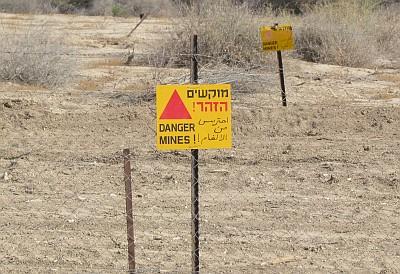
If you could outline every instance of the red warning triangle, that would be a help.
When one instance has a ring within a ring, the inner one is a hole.
[[[183,102],[178,93],[175,89],[174,92],[171,97],[162,114],[159,119],[192,119],[192,118],[186,107]]]

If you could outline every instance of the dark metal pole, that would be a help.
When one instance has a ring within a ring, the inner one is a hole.
[[[131,165],[130,164],[130,149],[123,149],[124,163],[124,180],[125,184],[126,202],[126,211],[127,229],[128,251],[128,261],[129,269],[128,273],[132,273],[132,274],[136,273],[135,264],[135,252],[134,235],[133,216],[132,193]]]
[[[191,215],[192,221],[191,225],[192,245],[192,274],[198,274],[200,269],[199,238],[199,186],[198,164],[199,158],[198,149],[192,149],[191,152]],[[192,40],[191,70],[191,83],[196,84],[198,83],[198,61],[197,59],[198,55],[197,35],[193,35]]]
[[[278,50],[277,53],[278,62],[279,66],[279,71],[281,88],[282,104],[282,105],[286,107],[287,106],[286,95],[284,77],[284,73],[282,57],[281,51]],[[277,22],[274,26],[275,27],[279,26],[278,25]]]
[[[127,36],[129,38],[132,34],[148,16],[150,14],[145,14],[142,16],[141,14],[140,20],[135,27],[131,30]]]
[[[282,56],[281,51],[277,51],[277,55],[279,67],[280,82],[281,86],[281,87],[282,105],[286,107],[287,106],[286,95],[285,87],[284,76],[284,71],[283,67]]]
[[[197,84],[198,82],[198,59],[197,61],[198,55],[198,50],[197,35],[193,35],[192,38],[192,44],[191,67],[191,71],[190,80],[192,84]]]

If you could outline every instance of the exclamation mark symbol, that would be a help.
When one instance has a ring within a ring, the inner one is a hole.
[[[196,134],[192,135],[194,136],[194,144],[196,144]]]
[[[195,102],[193,102],[193,112],[195,112]]]

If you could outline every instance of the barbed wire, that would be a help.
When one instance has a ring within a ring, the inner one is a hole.
[[[270,84],[268,80],[260,80],[259,78],[267,76],[265,73],[257,73],[249,71],[252,68],[232,69],[227,66],[220,69],[209,68],[212,66],[206,65],[199,68],[201,80],[206,79],[210,82],[232,82],[261,83]],[[125,212],[121,210],[116,212],[96,211],[97,216],[90,215],[80,217],[77,211],[86,207],[80,206],[77,208],[73,208],[72,214],[62,214],[58,212],[44,211],[39,210],[33,211],[6,210],[2,209],[1,213],[12,215],[45,216],[47,219],[55,216],[64,219],[77,216],[79,224],[79,218],[92,219],[108,219],[125,217]],[[123,58],[127,53],[95,53],[73,53],[51,52],[34,52],[0,51],[1,53],[12,54],[50,55],[48,54],[80,57],[85,58]],[[128,272],[127,268],[118,268],[110,267],[104,268],[100,267],[88,268],[73,268],[52,266],[51,268],[66,270],[80,271],[85,270],[103,270],[108,271],[112,270],[119,271]],[[33,229],[21,228],[20,231],[30,231],[34,232],[38,231],[47,233],[51,232],[68,233],[87,233],[88,231],[79,230],[51,229],[41,229],[43,228]],[[133,216],[144,218],[161,218],[168,214],[174,214],[172,220],[175,222],[180,219],[174,215],[181,217],[181,212],[150,214],[139,214],[134,211]],[[33,199],[36,196],[57,195],[64,196],[60,198],[65,199],[65,192],[43,192],[33,191]],[[105,196],[111,196],[110,193],[90,192],[79,192],[75,191],[74,195],[90,195],[102,197]],[[222,57],[198,54],[194,58],[206,58],[212,61],[216,61]],[[192,55],[183,53],[172,55],[164,55],[160,58],[190,57]],[[152,57],[157,56],[157,53],[135,53],[134,55],[140,57]],[[264,64],[250,64],[257,69],[270,69],[271,67]],[[179,78],[178,82],[183,81],[188,82],[191,73],[187,73]],[[102,234],[107,234],[107,231],[89,230],[90,232]],[[234,91],[248,91],[251,89],[242,89],[238,88]],[[122,198],[124,194],[115,194],[118,198]],[[29,266],[29,267],[23,266],[24,269],[36,268]],[[221,242],[218,244],[227,245],[232,244]],[[44,266],[35,269],[49,269]],[[246,235],[246,233],[239,230],[242,235]],[[228,267],[230,268],[237,269],[236,267]],[[275,92],[280,92],[277,88]],[[209,235],[209,232],[204,235]]]
[[[87,234],[88,232],[96,234],[105,235],[109,235],[111,231],[105,230],[98,230],[88,229],[87,225],[84,229],[61,229],[53,228],[55,229],[33,228],[27,228],[25,224],[25,227],[20,229],[19,231],[22,232],[36,232],[57,233],[61,233],[70,234],[68,233],[77,234]],[[119,232],[120,232],[121,236],[125,236],[125,232],[122,226]],[[7,230],[6,227],[2,227],[2,232],[4,235]],[[113,231],[114,233],[117,231]]]
[[[125,215],[122,221],[118,223],[112,222],[116,225],[114,230],[110,230],[109,223],[102,223],[104,230],[100,230],[92,229],[93,225],[92,226],[86,225],[80,229],[76,229],[42,228],[30,228],[26,227],[26,224],[18,230],[21,234],[42,232],[40,233],[54,233],[71,234],[75,234],[75,236],[82,236],[78,234],[84,234],[84,236],[88,236],[88,233],[95,237],[99,235],[108,236],[109,240],[105,242],[93,244],[93,247],[99,247],[108,248],[111,244],[115,244],[115,242],[124,247],[128,245],[125,241],[126,231],[124,228]],[[164,235],[163,232],[152,232],[146,231],[144,234],[147,236],[149,241],[156,241],[158,240],[153,238],[162,235]],[[13,229],[7,230],[7,226],[2,226],[2,236],[8,235],[5,232],[12,232],[12,237],[15,232]],[[154,218],[165,221],[166,218],[160,219],[160,216],[151,216]],[[176,223],[177,219],[175,218],[169,222]],[[123,237],[124,239],[120,241],[115,240],[120,237]],[[188,222],[185,218],[185,222],[181,222],[189,226]],[[144,233],[141,230],[139,234]],[[65,223],[61,226],[65,227]],[[136,218],[135,221],[139,221]],[[79,222],[75,223],[79,225]],[[73,223],[69,225],[73,225]]]
[[[69,53],[53,51],[49,52],[36,52],[16,51],[6,51],[2,50],[4,51],[0,51],[0,53],[6,54],[10,54],[33,55],[45,55],[64,56],[73,56],[89,58],[103,58],[110,57],[110,58],[114,57],[118,57],[119,55],[123,56],[124,54],[123,53],[113,54],[114,55],[104,53],[104,54],[99,53],[95,54],[75,53]]]
[[[155,264],[159,266],[162,262],[156,263],[152,260],[148,260],[148,262],[137,265],[136,271],[129,270],[127,267],[109,266],[99,266],[91,264],[93,266],[88,266],[87,264],[83,264],[79,266],[79,264],[75,264],[75,266],[68,266],[56,265],[56,263],[52,263],[52,265],[43,266],[30,264],[19,261],[16,263],[11,263],[1,262],[0,270],[9,268],[13,272],[17,270],[22,271],[29,273],[33,270],[37,273],[43,273],[43,271],[52,271],[50,272],[62,271],[62,273],[87,273],[85,272],[94,273],[118,273],[141,274],[150,274],[165,273],[176,274],[189,273],[189,264],[186,268],[185,266],[175,267],[172,271],[167,267],[158,267],[150,266]],[[234,267],[222,266],[221,268],[230,268],[238,269]],[[240,269],[246,269],[246,267],[237,267]],[[13,258],[12,254],[10,257]]]
[[[117,57],[122,57],[129,53],[128,51],[124,52],[110,53],[74,53],[58,52],[57,50],[46,52],[34,52],[18,51],[4,50],[0,50],[0,53],[10,54],[14,54],[37,55],[58,55],[75,56],[90,57],[94,58]],[[170,58],[175,57],[188,57],[192,56],[190,54],[180,53],[181,54],[164,55],[162,56]],[[134,53],[135,56],[155,56],[159,55],[159,53]],[[198,54],[197,56],[199,57],[212,59],[216,59],[218,58],[214,56]],[[27,47],[29,46],[28,44]]]
[[[186,268],[184,267],[177,267],[172,270],[167,270],[163,268],[159,267],[159,268],[139,264],[135,272],[130,271],[128,268],[119,267],[115,266],[81,266],[75,265],[75,267],[69,266],[65,266],[57,265],[54,262],[51,266],[47,266],[31,265],[33,264],[26,265],[26,263],[21,264],[21,260],[17,263],[12,263],[2,262],[3,268],[9,267],[13,271],[17,270],[30,272],[31,270],[44,271],[46,270],[51,271],[64,271],[79,273],[83,273],[88,272],[93,273],[97,273],[100,271],[108,271],[104,273],[124,273],[124,272],[132,274],[147,274],[166,273],[175,274],[190,273],[188,264]],[[210,271],[209,273],[217,273],[223,269],[233,273],[235,273],[231,271],[240,271],[240,273],[247,273],[252,269],[254,271],[267,270],[272,264],[269,267],[267,264],[263,265],[255,265],[250,263],[246,266],[242,265],[225,265],[221,264],[216,267],[209,266],[201,270]],[[298,257],[297,260],[301,260],[301,257]],[[293,259],[297,259],[294,256]],[[153,264],[151,261],[149,264]],[[116,272],[109,272],[114,271]]]
[[[26,193],[27,196],[30,197],[29,196],[33,197],[37,195],[49,196],[62,195],[66,195],[71,196],[72,192],[71,195],[68,191],[72,191],[67,189],[66,188],[66,192],[40,192],[33,190],[32,193]],[[81,195],[100,196],[108,196],[112,197],[121,196],[125,196],[121,193],[122,194],[112,193],[108,193],[84,192],[80,192],[74,191],[73,190],[73,195],[77,195],[77,196]],[[93,175],[86,175],[89,177],[93,177]],[[6,195],[3,192],[0,196]]]
[[[50,27],[57,26],[53,29],[61,31],[55,34],[49,34],[55,37],[67,34],[74,34],[78,31],[80,36],[98,38],[114,38],[122,40],[129,40],[126,36],[127,33],[123,31],[112,31],[103,29],[95,28],[92,29],[88,28],[84,28],[84,30],[94,30],[97,32],[95,34],[89,33],[82,33],[82,29],[69,29],[66,31],[56,24],[39,24],[35,25],[29,24],[24,25],[20,28],[11,29],[12,33],[6,32],[8,30],[4,28],[1,34],[2,37],[9,36],[28,36],[25,32],[27,28],[38,27]],[[377,33],[371,33],[370,29],[350,31],[346,30],[339,30],[344,26],[335,24],[334,27],[328,27],[300,26],[294,26],[294,30],[293,28],[295,38],[301,36],[303,32],[316,31],[320,33],[332,36],[332,34],[337,35],[342,35],[353,36],[377,39]],[[159,32],[151,31],[142,29],[138,31],[142,34],[150,33],[159,34]],[[0,18],[0,23],[4,25],[16,25],[8,22],[1,21],[2,18]],[[131,24],[137,22],[118,22],[118,24]],[[92,23],[98,25],[105,24],[105,22],[97,23],[96,21]],[[170,33],[172,30],[167,30],[163,33]],[[111,37],[101,37],[101,35],[108,35]],[[144,26],[147,22],[145,20],[143,24]],[[395,29],[393,27],[393,32]]]
[[[20,51],[4,50],[0,50],[0,53],[7,54],[37,55],[48,55],[71,56],[91,58],[120,58],[124,57],[129,54],[129,50],[124,52],[106,53],[82,53],[64,52],[60,52],[56,50],[46,52],[44,51],[36,52]],[[157,57],[161,61],[169,58],[184,57],[190,57],[191,55],[186,53],[168,54],[161,54],[156,52],[154,53],[133,53],[134,56],[139,57]],[[244,62],[239,60],[232,60],[232,62],[239,64],[248,69],[254,69],[271,68],[271,66],[267,66],[265,62],[261,63],[249,62]],[[294,50],[287,53],[289,55],[297,53],[310,53],[317,54],[319,53],[315,50],[303,48],[299,48]],[[204,58],[209,59],[215,61],[219,61],[224,58],[224,55],[219,56],[215,56],[202,54],[197,54],[195,58]],[[166,66],[159,66],[165,68],[170,68],[172,67]],[[267,55],[272,53],[264,53]],[[222,65],[226,62],[221,62]]]
[[[195,58],[205,58],[209,61],[204,62],[208,65],[200,66],[200,71],[209,73],[208,80],[218,82],[220,77],[214,76],[219,74],[225,78],[229,77],[229,75],[235,75],[234,78],[240,76],[252,77],[254,79],[241,79],[245,82],[263,83],[268,81],[259,80],[254,78],[266,77],[267,73],[255,73],[254,70],[266,70],[270,74],[276,74],[280,73],[275,68],[276,64],[269,61],[270,63],[265,62],[257,63],[252,62],[250,63],[243,62],[238,61],[239,66],[230,66],[221,61],[224,56],[215,56],[199,54]],[[45,52],[30,52],[22,51],[0,50],[0,53],[14,55],[36,55],[41,56],[45,55],[60,56],[75,57],[85,59],[99,59],[106,58],[104,66],[107,66],[106,62],[110,59],[118,58],[121,59],[121,65],[124,65],[123,61],[129,54],[129,52],[101,53],[84,53],[62,52],[53,51]],[[142,64],[159,69],[163,69],[176,68],[173,64],[169,65],[164,65],[162,60],[167,60],[173,58],[187,57],[189,60],[190,54],[183,53],[159,56],[159,53],[134,53],[133,66]],[[308,54],[318,59],[320,55],[318,52],[310,49],[299,49],[286,53],[293,58],[302,59],[305,54]],[[184,82],[189,79],[190,73],[186,73],[185,75],[181,75],[177,80],[179,82]],[[159,58],[160,60],[159,65],[157,61],[145,60],[139,58]],[[225,82],[232,82],[237,81],[236,79],[229,79]],[[215,69],[210,68],[210,64],[214,64]],[[200,78],[205,78],[203,73]]]
[[[80,209],[84,209],[84,206],[79,206],[79,207],[71,209],[73,212],[63,214],[58,212],[42,210],[28,211],[12,210],[8,210],[3,208],[1,211],[2,213],[17,216],[22,215],[20,216],[32,215],[36,216],[39,215],[48,217],[48,218],[56,216],[64,219],[65,218],[72,217],[80,214],[76,212]],[[99,211],[98,214],[105,214],[100,216],[77,216],[87,219],[87,218],[100,219],[112,218],[121,217],[126,217],[126,211],[121,209],[121,212],[117,212]],[[163,217],[168,219],[171,215],[175,215],[180,216],[181,212],[154,213],[148,214],[142,213],[138,213],[134,211],[133,214],[134,217],[147,218],[156,218]]]
[[[54,263],[50,266],[40,266],[31,264],[27,265],[25,263],[21,265],[19,260],[19,264],[17,264],[2,262],[0,268],[11,267],[15,269],[22,271],[26,271],[30,272],[31,270],[44,271],[46,270],[54,272],[55,271],[62,271],[65,273],[66,270],[68,272],[83,273],[87,272],[92,273],[97,273],[100,271],[107,273],[121,273],[138,274],[157,273],[161,273],[161,268],[157,268],[148,266],[140,266],[134,273],[127,268],[110,266],[109,267],[105,266],[93,266],[91,267],[86,265],[79,266],[75,263],[75,267],[72,267],[57,265]]]

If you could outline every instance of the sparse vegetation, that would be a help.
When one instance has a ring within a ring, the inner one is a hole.
[[[52,5],[50,0],[1,0],[0,3],[0,11],[4,12],[19,13],[49,13],[54,11],[54,6]]]
[[[87,14],[93,16],[107,16],[112,15],[113,0],[95,0],[97,1],[93,2],[89,10],[87,10]]]
[[[198,145],[205,142],[219,146],[227,134],[232,133],[232,149],[212,149],[201,152],[201,245],[202,249],[201,268],[203,273],[263,273],[356,272],[397,273],[400,268],[399,229],[400,167],[400,65],[385,54],[391,54],[400,61],[398,33],[398,9],[382,4],[364,7],[350,3],[327,4],[303,10],[301,15],[269,8],[255,11],[245,3],[232,5],[231,0],[202,2],[201,11],[183,4],[180,16],[161,18],[147,17],[119,18],[111,17],[113,0],[96,0],[89,8],[75,11],[109,16],[93,17],[74,15],[0,14],[0,181],[1,237],[0,273],[129,273],[126,252],[124,179],[122,149],[129,147],[134,185],[133,199],[138,261],[136,273],[191,273],[191,263],[189,174],[190,150],[156,151],[157,131],[169,136],[164,142],[181,145],[187,136]],[[276,52],[262,53],[258,27],[275,23],[291,23],[297,33],[299,50],[283,52],[286,83],[287,107],[283,107]],[[190,39],[193,33],[199,34],[199,84],[229,83],[231,87],[226,99],[222,93],[203,86],[192,87],[194,97],[175,85],[189,84]],[[382,57],[385,68],[363,69],[316,64],[293,58],[312,52],[309,61],[341,64],[355,66],[370,66]],[[188,112],[192,119],[159,120],[172,109],[179,114]],[[157,85],[167,85],[156,95]],[[221,107],[227,98],[227,112]]]
[[[52,37],[46,25],[40,26],[32,26],[22,29],[16,29],[10,30],[3,27],[0,31],[3,38],[0,42],[0,47],[2,52],[0,56],[0,79],[4,81],[10,81],[39,86],[50,87],[55,87],[60,86],[67,82],[71,75],[74,67],[67,55],[69,53],[68,48],[61,37]]]
[[[259,52],[259,28],[269,17],[269,22],[290,21],[294,22],[297,50],[295,56],[309,61],[356,67],[364,67],[379,66],[379,60],[392,56],[400,55],[400,51],[398,45],[400,41],[400,7],[392,3],[396,1],[386,1],[372,0],[290,1],[285,4],[292,12],[295,8],[304,13],[300,16],[285,12],[277,14],[276,10],[284,6],[283,1],[236,1],[223,0],[219,1],[201,1],[199,6],[181,5],[182,20],[177,22],[175,30],[169,39],[156,49],[157,53],[155,58],[160,65],[182,66],[188,64],[188,55],[190,51],[190,36],[196,32],[199,36],[201,53],[210,57],[205,62],[211,61],[237,66],[250,66],[260,63],[266,55]],[[255,15],[254,7],[262,7],[262,14]],[[272,8],[268,8],[268,3],[273,4]]]
[[[108,15],[125,17],[132,16],[137,16],[143,13],[151,13],[154,15],[161,15],[170,14],[175,12],[174,6],[172,2],[167,0],[2,0],[0,3],[0,10],[4,12],[21,13],[80,13],[90,15],[99,16]]]
[[[121,5],[117,4],[113,4],[112,7],[112,16],[124,16],[125,13],[124,9]]]
[[[400,41],[400,7],[392,6],[388,7],[379,1],[355,0],[339,0],[334,2],[317,6],[307,11],[305,15],[301,19],[301,23],[297,30],[296,40],[297,50],[301,58],[310,61],[356,67],[366,67],[379,65],[376,60],[392,55],[396,55],[400,54],[398,45]]]
[[[172,12],[173,8],[171,3],[169,1],[157,0],[136,0],[132,1],[128,0],[114,0],[113,7],[113,16],[120,16],[124,17],[131,16],[138,16],[141,14],[149,13],[156,14],[160,14],[164,13]]]
[[[199,7],[189,7],[181,9],[184,16],[182,20],[176,22],[175,29],[169,38],[161,46],[156,49],[159,63],[165,65],[180,66],[188,64],[190,51],[191,35],[196,33],[200,37],[199,42],[199,47],[201,54],[208,57],[200,56],[206,62],[222,63],[237,66],[251,66],[251,64],[259,64],[265,54],[262,54],[259,49],[259,20],[254,15],[247,5],[232,5],[229,0],[217,1],[207,0],[201,2]]]
[[[179,12],[179,19],[173,19],[175,27],[169,38],[152,50],[154,54],[147,63],[158,66],[182,66],[188,64],[190,47],[190,36],[196,32],[199,36],[201,54],[209,56],[202,61],[245,67],[250,67],[263,61],[267,55],[259,51],[259,27],[264,24],[271,24],[275,22],[293,22],[296,33],[296,57],[309,61],[355,67],[367,67],[378,66],[381,60],[400,55],[400,49],[398,45],[400,41],[400,2],[396,0],[301,0],[208,0],[197,2],[182,0],[57,0],[3,0],[0,4],[0,8],[5,11],[18,12],[49,12],[56,11],[65,13],[76,12],[83,12],[90,15],[134,16],[151,13],[153,15],[170,14]]]

